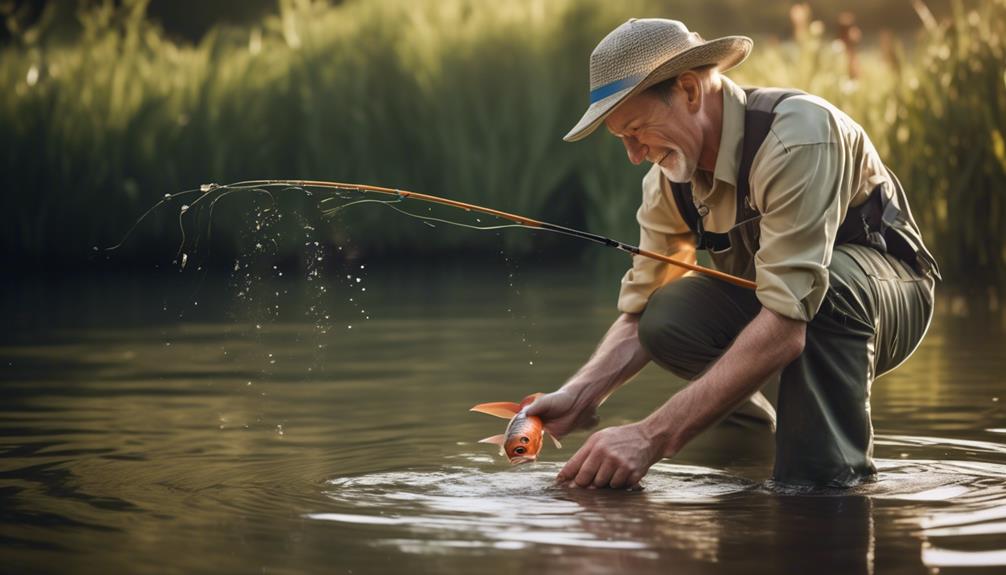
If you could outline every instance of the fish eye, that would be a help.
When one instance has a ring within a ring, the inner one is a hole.
[[[519,455],[523,454],[527,451],[526,450],[523,446],[519,446],[514,449],[515,453]]]
[[[529,442],[529,438],[525,436],[522,436],[520,439],[521,442],[526,444],[527,443]]]

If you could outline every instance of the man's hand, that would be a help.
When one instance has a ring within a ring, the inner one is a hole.
[[[607,487],[619,489],[635,487],[653,464],[662,458],[664,450],[658,439],[649,436],[641,422],[601,430],[591,436],[580,449],[566,464],[557,476],[557,483],[564,484],[571,482],[579,487]]]
[[[596,406],[582,399],[580,394],[567,389],[561,389],[539,398],[525,409],[527,415],[540,417],[547,432],[558,439],[575,430],[592,428],[597,425],[599,419],[596,413]]]

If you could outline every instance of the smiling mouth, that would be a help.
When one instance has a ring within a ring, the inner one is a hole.
[[[517,465],[536,461],[536,456],[517,456],[510,458],[511,465]]]

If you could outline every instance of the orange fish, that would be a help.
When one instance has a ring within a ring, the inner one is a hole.
[[[522,409],[544,394],[538,393],[525,397],[520,403],[506,402],[483,403],[475,406],[469,410],[479,412],[510,420],[504,433],[482,439],[478,443],[490,443],[500,446],[500,454],[507,456],[513,465],[535,461],[541,449],[545,433],[541,419],[536,416],[527,416]],[[556,447],[561,448],[559,441],[554,437],[550,436]]]

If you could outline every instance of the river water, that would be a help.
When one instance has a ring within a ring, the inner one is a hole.
[[[559,386],[586,358],[613,318],[617,275],[600,276],[587,265],[523,269],[509,261],[475,271],[463,265],[421,269],[373,261],[345,263],[324,273],[238,268],[217,278],[194,270],[146,275],[24,279],[4,285],[2,309],[8,329],[0,342],[0,571],[15,573],[471,573],[549,572],[600,573],[868,573],[1003,572],[1006,568],[1006,363],[1006,314],[996,306],[944,294],[929,334],[918,352],[899,370],[877,381],[872,392],[879,480],[850,491],[781,493],[765,483],[771,469],[773,437],[766,431],[724,424],[702,436],[679,456],[654,466],[639,491],[579,490],[552,486],[556,472],[588,435],[570,435],[560,451],[546,444],[540,463],[512,468],[479,438],[501,432],[505,421],[467,412],[474,403],[514,400]],[[602,426],[641,418],[683,384],[653,365],[602,406]]]

